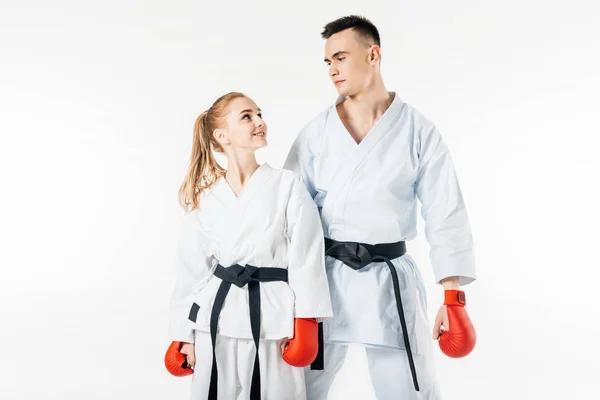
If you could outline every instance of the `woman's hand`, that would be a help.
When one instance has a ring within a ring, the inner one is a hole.
[[[196,359],[195,358],[195,345],[191,343],[183,343],[179,352],[185,355],[186,355],[186,359],[188,364],[192,369],[195,368]]]
[[[284,338],[281,343],[281,349],[282,353],[284,353],[286,349],[289,345],[290,343],[290,339],[288,338]]]

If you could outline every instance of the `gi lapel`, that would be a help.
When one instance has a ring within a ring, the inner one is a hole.
[[[222,205],[223,207],[218,214],[220,221],[215,224],[215,230],[220,241],[219,247],[223,251],[229,251],[239,245],[240,241],[243,242],[243,238],[238,237],[244,231],[238,228],[240,224],[247,220],[246,212],[248,205],[253,198],[258,194],[264,193],[266,184],[273,175],[273,168],[264,162],[251,176],[237,198],[236,195],[224,178],[220,178],[215,186],[213,194]]]
[[[344,162],[341,164],[328,189],[327,195],[324,201],[322,211],[322,218],[326,226],[331,222],[336,201],[340,199],[346,185],[355,172],[381,139],[385,136],[396,121],[404,105],[395,92],[388,92],[395,97],[387,110],[382,115],[362,141],[358,144],[353,153],[347,155]],[[351,136],[344,127],[334,106],[333,111],[346,134]],[[337,98],[336,105],[340,103],[343,98]]]
[[[220,178],[215,187],[215,195],[225,204],[229,207],[235,207],[242,203],[247,203],[253,195],[260,192],[267,180],[271,177],[272,167],[266,163],[263,163],[252,175],[247,181],[238,197],[229,185],[225,178]]]

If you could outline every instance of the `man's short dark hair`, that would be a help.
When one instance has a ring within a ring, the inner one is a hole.
[[[321,35],[323,39],[327,39],[337,33],[349,29],[353,29],[361,36],[365,38],[369,41],[373,41],[376,45],[380,46],[380,38],[378,30],[372,22],[365,17],[354,15],[350,15],[339,18],[325,25],[324,29]]]

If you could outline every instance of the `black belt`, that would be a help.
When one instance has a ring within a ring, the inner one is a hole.
[[[419,388],[412,353],[410,346],[407,327],[401,299],[400,288],[397,272],[390,260],[398,258],[402,256],[406,253],[406,245],[404,241],[393,243],[389,243],[372,245],[354,242],[339,242],[325,237],[325,255],[338,259],[351,268],[357,270],[361,269],[373,262],[385,262],[388,266],[391,273],[394,292],[401,325],[403,333],[403,337],[415,389],[419,392]],[[319,323],[319,352],[316,359],[311,365],[311,369],[323,369],[324,365],[323,354],[323,338],[322,323]]]
[[[256,352],[250,394],[250,400],[259,400],[261,396],[260,372],[258,351],[259,347],[261,311],[260,286],[259,282],[288,281],[288,270],[281,268],[259,268],[251,265],[241,266],[236,264],[227,268],[218,264],[213,275],[222,280],[216,295],[213,305],[210,322],[210,331],[212,344],[213,358],[208,400],[217,400],[217,386],[218,378],[215,348],[218,322],[220,313],[232,283],[241,288],[247,284],[249,295],[249,306],[252,335],[256,348]]]

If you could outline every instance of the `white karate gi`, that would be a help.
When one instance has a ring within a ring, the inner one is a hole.
[[[342,96],[305,126],[296,139],[283,166],[300,174],[319,209],[325,235],[334,240],[376,244],[410,240],[416,237],[416,221],[417,199],[421,201],[426,237],[430,246],[430,257],[436,282],[450,276],[459,276],[461,285],[470,284],[475,278],[471,231],[467,214],[449,151],[436,127],[413,107],[403,102],[393,91],[394,101],[358,145],[340,120],[336,105],[345,100]],[[323,371],[306,370],[308,400],[325,399],[333,379],[343,363],[347,344],[354,343],[365,346],[377,399],[439,399],[439,393],[432,356],[432,340],[427,315],[426,295],[422,277],[412,257],[408,253],[392,261],[399,275],[401,294],[420,391],[416,392],[412,382],[389,270],[385,263],[373,263],[357,272],[332,257],[325,258],[335,316],[324,323],[325,367]]]
[[[303,370],[274,359],[281,358],[279,343],[282,338],[293,337],[294,318],[314,317],[321,322],[333,314],[325,269],[323,233],[317,209],[298,174],[285,170],[277,170],[265,163],[254,172],[237,198],[225,179],[219,179],[215,186],[202,194],[199,209],[185,213],[178,247],[177,280],[171,301],[170,320],[170,340],[194,343],[200,337],[192,394],[192,400],[205,399],[210,379],[212,356],[210,337],[210,315],[217,291],[222,281],[213,274],[218,263],[225,268],[234,264],[288,269],[288,282],[260,282],[261,309],[261,323],[259,355],[266,357],[260,360],[262,399],[304,398]],[[231,391],[219,391],[219,399],[246,399],[253,365],[244,361],[255,348],[250,325],[248,284],[241,288],[232,284],[219,317],[216,348],[218,369],[225,369],[229,372],[219,374],[219,388],[234,383],[239,397],[231,397]],[[191,306],[195,303],[199,306],[195,322],[189,319]],[[291,379],[267,380],[268,377],[288,374]]]

